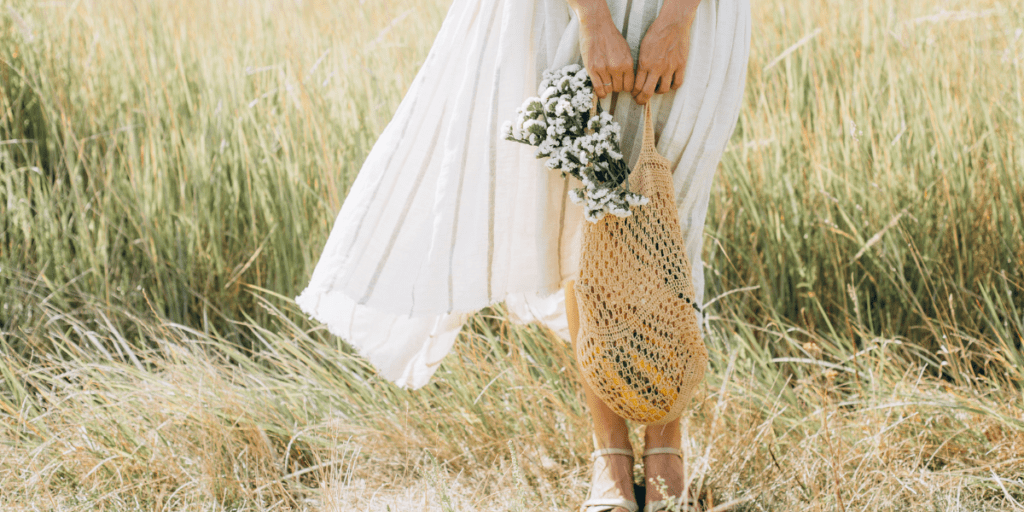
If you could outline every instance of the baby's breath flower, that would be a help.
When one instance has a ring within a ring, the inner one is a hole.
[[[517,111],[515,119],[502,124],[502,134],[506,139],[537,146],[536,157],[548,159],[544,166],[579,179],[584,186],[569,191],[569,198],[573,203],[583,206],[587,221],[596,222],[609,213],[621,217],[629,216],[631,207],[647,204],[648,199],[623,187],[629,174],[620,149],[619,139],[621,128],[606,111],[592,117],[590,113],[593,97],[591,79],[584,68],[575,64],[563,68],[544,72],[538,90],[540,96],[528,98]]]
[[[535,98],[528,98],[524,104],[524,111],[530,114],[531,118],[535,119],[544,115],[544,108],[542,100],[539,98],[533,97]]]
[[[555,111],[556,115],[560,116],[564,116],[568,115],[570,116],[575,114],[575,110],[570,102],[565,97],[561,97],[555,106]]]
[[[539,145],[542,140],[546,137],[547,128],[543,120],[537,119],[532,119],[527,121],[523,125],[523,131],[530,133],[531,144],[534,144],[534,139],[536,139],[536,144]]]

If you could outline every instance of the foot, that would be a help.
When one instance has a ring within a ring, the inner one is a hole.
[[[674,453],[653,453],[644,455],[644,468],[646,492],[645,511],[652,510],[669,510],[667,504],[657,505],[656,502],[673,499],[677,500],[685,492],[685,475],[682,457]],[[683,512],[696,511],[695,503],[690,503],[688,495],[683,506],[678,509]],[[685,506],[690,504],[692,508]]]
[[[590,493],[581,510],[585,512],[636,512],[635,496],[633,490],[633,456],[622,454],[605,454],[593,457],[593,469]],[[615,499],[627,502],[634,508],[597,503],[614,503]]]

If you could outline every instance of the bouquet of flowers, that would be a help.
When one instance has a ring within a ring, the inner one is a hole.
[[[648,198],[628,190],[628,168],[621,153],[619,141],[620,127],[608,113],[598,110],[594,117],[590,113],[593,97],[592,83],[587,71],[578,65],[574,64],[557,70],[544,72],[539,88],[539,97],[529,97],[518,110],[515,120],[506,122],[502,129],[505,139],[538,147],[536,157],[547,158],[546,167],[562,172],[580,180],[584,187],[571,190],[568,196],[576,204],[584,205],[586,220],[596,223],[608,212],[620,218],[630,216],[630,206],[647,204]]]

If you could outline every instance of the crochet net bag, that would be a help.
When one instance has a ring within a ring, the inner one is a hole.
[[[663,424],[680,416],[704,375],[708,357],[702,337],[688,259],[676,208],[670,163],[656,151],[653,130],[649,104],[645,108],[645,122],[641,153],[629,177],[629,188],[649,198],[649,204],[632,208],[632,215],[622,218],[608,214],[596,223],[585,223],[579,277],[575,285],[580,324],[576,344],[577,359],[586,382],[610,408],[625,419],[644,424]]]

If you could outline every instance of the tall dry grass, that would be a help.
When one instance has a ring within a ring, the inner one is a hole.
[[[342,343],[302,317],[289,299],[303,286],[350,182],[426,54],[448,2],[376,1],[124,2],[8,0],[0,6],[0,455],[0,508],[7,510],[571,510],[585,497],[588,475],[588,426],[569,349],[540,327],[513,327],[498,307],[475,316],[430,386],[411,394],[382,381]],[[711,372],[686,424],[689,477],[712,506],[734,501],[734,510],[1012,510],[1024,504],[1024,411],[1021,394],[1024,326],[1024,142],[1024,6],[1019,2],[757,2],[746,107],[720,169],[706,234]]]

